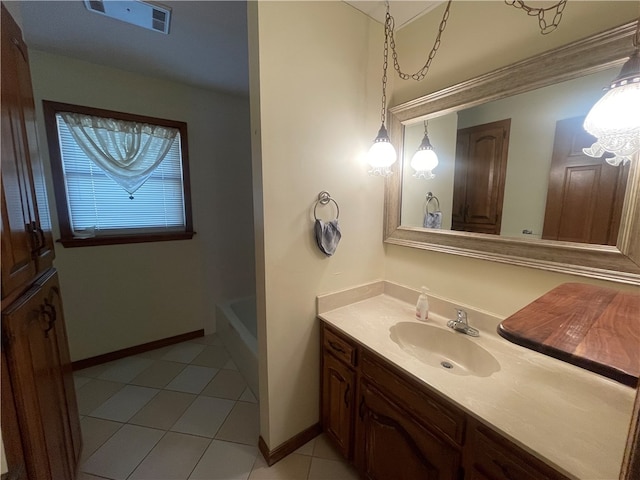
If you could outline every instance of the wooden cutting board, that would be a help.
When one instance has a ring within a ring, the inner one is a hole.
[[[613,379],[629,386],[637,387],[640,374],[640,294],[579,283],[566,283],[555,288],[504,320],[498,327],[498,333],[509,341],[578,366]]]

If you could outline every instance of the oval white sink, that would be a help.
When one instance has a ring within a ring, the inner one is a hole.
[[[429,325],[410,322],[400,322],[390,328],[390,338],[405,351],[422,362],[434,367],[443,369],[457,375],[469,375],[486,377],[500,370],[500,364],[487,350],[463,334]]]

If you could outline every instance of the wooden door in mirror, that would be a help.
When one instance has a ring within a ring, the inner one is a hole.
[[[616,245],[629,170],[629,165],[611,166],[600,158],[593,158],[583,153],[582,149],[591,145],[596,139],[582,129],[585,117],[575,117],[557,122],[550,174],[542,239],[597,244]]]
[[[509,142],[510,118],[495,122],[457,130],[452,223],[452,230],[493,234],[500,234]]]

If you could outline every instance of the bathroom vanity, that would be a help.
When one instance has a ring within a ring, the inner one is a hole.
[[[480,330],[479,338],[471,338],[447,328],[446,321],[455,316],[455,304],[432,296],[430,318],[425,324],[415,320],[415,291],[386,282],[378,283],[318,298],[318,315],[321,320],[322,364],[322,419],[324,431],[344,456],[355,464],[363,478],[388,479],[471,479],[514,480],[618,478],[636,391],[613,380],[513,344],[499,337],[495,332],[501,318],[468,308],[469,323]]]

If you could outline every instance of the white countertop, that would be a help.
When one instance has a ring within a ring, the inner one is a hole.
[[[636,390],[599,375],[511,343],[497,335],[496,328],[501,319],[468,308],[469,324],[480,330],[480,338],[466,337],[489,351],[500,364],[499,370],[487,377],[454,375],[446,369],[425,364],[400,347],[390,336],[390,328],[400,322],[415,322],[415,305],[381,292],[379,288],[367,288],[366,294],[375,296],[341,306],[337,305],[358,296],[341,294],[342,302],[327,302],[329,296],[319,297],[318,317],[399,367],[418,380],[438,391],[446,398],[473,416],[480,419],[514,442],[570,478],[589,480],[613,480],[619,477]],[[447,318],[431,310],[429,324],[446,329]],[[442,313],[447,302],[430,297]],[[455,304],[449,304],[451,313]]]

